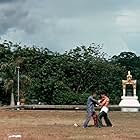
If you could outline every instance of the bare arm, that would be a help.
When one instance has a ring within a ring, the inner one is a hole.
[[[109,104],[109,98],[105,98],[100,104],[101,107],[106,106],[110,105]]]

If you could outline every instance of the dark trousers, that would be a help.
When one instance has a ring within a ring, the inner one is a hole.
[[[86,120],[85,121],[83,125],[85,127],[87,127],[89,122],[92,117],[94,121],[94,126],[97,126],[97,116],[96,112],[87,112]]]
[[[112,124],[107,114],[108,113],[106,113],[103,111],[99,113],[98,116],[98,127],[102,127],[103,126],[102,121],[103,116],[107,127],[111,127],[112,125]]]

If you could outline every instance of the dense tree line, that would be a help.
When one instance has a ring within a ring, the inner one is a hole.
[[[99,45],[94,44],[94,43],[87,47],[83,46],[76,47],[76,48],[62,54],[55,52],[53,52],[46,48],[40,48],[35,46],[31,47],[26,46],[22,46],[19,44],[14,44],[11,42],[5,41],[0,44],[0,76],[2,79],[0,82],[0,99],[5,105],[10,103],[11,94],[14,94],[15,100],[17,102],[17,67],[20,67],[20,98],[26,98],[26,103],[40,102],[47,104],[85,104],[88,96],[95,88],[99,93],[101,89],[102,90],[106,90],[109,95],[111,100],[111,104],[118,104],[120,101],[122,93],[122,86],[121,80],[126,79],[127,71],[130,70],[135,79],[140,80],[140,72],[139,68],[140,64],[140,57],[137,57],[134,53],[130,52],[122,52],[119,56],[114,56],[110,59],[106,59],[105,54],[102,50],[102,47]],[[138,95],[139,93],[139,87],[138,89]]]

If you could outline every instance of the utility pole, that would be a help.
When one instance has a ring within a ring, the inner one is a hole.
[[[19,71],[20,67],[18,65],[17,68],[17,90],[18,96],[17,94],[18,98],[17,101],[17,105],[20,105],[20,94],[19,91],[20,93],[19,87],[20,89],[19,84]]]

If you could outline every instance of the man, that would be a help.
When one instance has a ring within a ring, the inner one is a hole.
[[[108,114],[107,114],[109,110],[108,108],[109,102],[109,98],[107,97],[107,93],[103,91],[102,93],[101,91],[101,100],[99,105],[101,106],[101,109],[98,115],[98,126],[99,128],[103,126],[102,121],[103,116],[105,121],[107,127],[112,127],[112,124],[109,118],[108,119]]]
[[[87,116],[85,121],[83,125],[83,129],[84,128],[88,127],[88,124],[91,118],[92,117],[94,121],[94,126],[97,126],[97,115],[95,111],[95,108],[96,104],[99,104],[97,100],[93,99],[96,97],[96,92],[94,91],[91,96],[88,97],[87,104]]]

